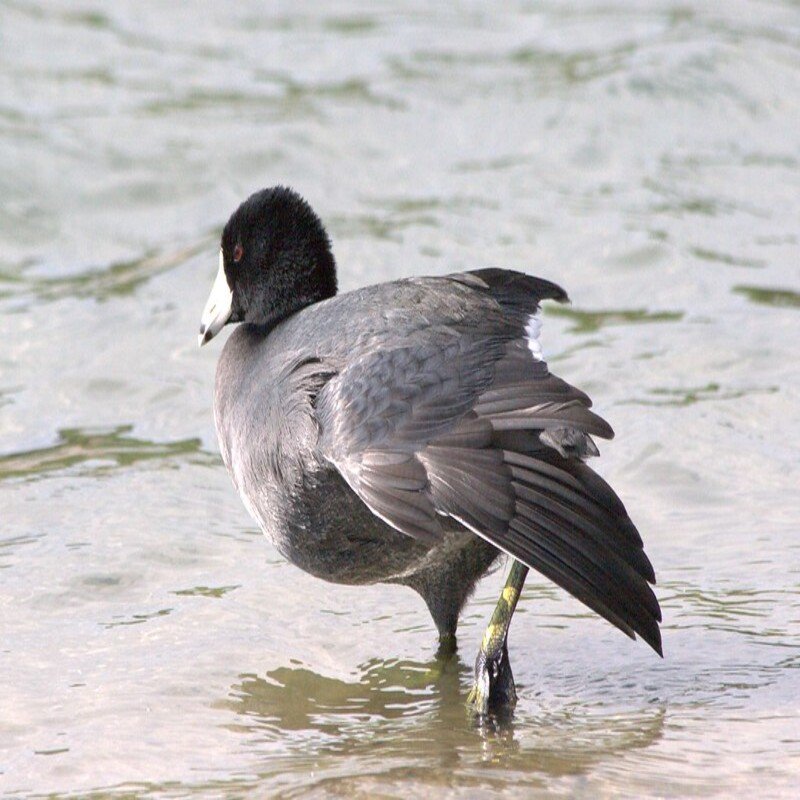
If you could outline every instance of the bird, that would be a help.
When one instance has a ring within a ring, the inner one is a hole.
[[[568,301],[567,293],[555,283],[517,271],[492,267],[432,277],[410,277],[337,294],[337,269],[328,232],[308,202],[290,187],[274,186],[253,193],[233,213],[222,231],[217,274],[201,319],[199,345],[204,346],[227,325],[239,323],[227,339],[217,363],[214,391],[214,419],[222,460],[248,512],[286,560],[322,580],[347,585],[398,584],[414,589],[426,603],[439,634],[439,655],[454,654],[459,615],[477,583],[505,553],[512,560],[509,575],[478,650],[467,706],[479,717],[515,706],[517,694],[508,654],[508,629],[529,568],[541,573],[634,640],[638,635],[661,656],[661,610],[653,589],[655,574],[639,533],[615,491],[586,462],[599,453],[593,437],[611,439],[614,434],[586,394],[550,372],[540,347],[540,303]]]

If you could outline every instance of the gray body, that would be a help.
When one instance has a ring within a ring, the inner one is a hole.
[[[424,598],[441,633],[454,633],[460,609],[476,584],[502,552],[454,520],[447,520],[440,541],[422,541],[399,531],[376,516],[354,491],[320,449],[320,424],[314,405],[330,373],[381,347],[396,345],[429,324],[420,306],[427,292],[410,281],[364,288],[309,306],[277,325],[265,338],[261,329],[241,324],[231,334],[218,361],[215,398],[215,421],[223,460],[246,507],[270,541],[287,560],[312,575],[331,582],[346,584],[398,583],[414,588]],[[386,289],[391,286],[393,308],[380,310]]]
[[[659,606],[649,584],[655,579],[639,535],[614,491],[583,462],[598,452],[589,434],[612,438],[609,425],[591,411],[588,396],[548,372],[530,323],[541,299],[567,299],[556,285],[520,273],[491,269],[436,278],[411,279],[369,287],[303,307],[273,326],[242,324],[228,339],[218,364],[215,395],[215,419],[223,459],[248,510],[286,559],[325,580],[350,584],[388,582],[409,585],[423,596],[442,636],[454,636],[460,609],[476,583],[503,551],[546,575],[630,636],[638,633],[660,652]]]

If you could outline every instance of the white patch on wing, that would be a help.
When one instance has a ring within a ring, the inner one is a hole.
[[[540,319],[533,313],[528,319],[526,327],[526,333],[528,345],[534,359],[538,361],[542,361],[543,357],[541,345],[539,340],[542,324]]]

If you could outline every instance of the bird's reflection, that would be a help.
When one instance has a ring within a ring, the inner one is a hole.
[[[557,705],[553,712],[534,707],[526,694],[514,713],[476,722],[467,712],[464,704],[472,673],[457,655],[448,659],[435,659],[428,662],[374,659],[362,664],[353,680],[325,677],[300,664],[276,668],[262,677],[243,673],[233,685],[228,698],[220,704],[238,715],[230,727],[248,735],[252,742],[270,743],[264,755],[278,743],[283,751],[282,768],[305,769],[309,756],[321,768],[328,756],[368,759],[372,770],[377,762],[385,778],[396,768],[438,770],[451,775],[454,768],[491,769],[498,767],[540,777],[586,773],[596,763],[631,750],[649,747],[661,738],[666,714],[665,707],[648,706],[619,714],[589,706]]]
[[[435,660],[426,663],[399,659],[387,660],[373,659],[359,666],[357,677],[351,681],[323,676],[303,666],[279,667],[268,672],[264,678],[248,674],[241,675],[239,682],[232,686],[230,707],[258,723],[265,722],[284,730],[318,729],[333,732],[355,720],[375,719],[389,721],[423,714],[442,701],[457,704],[460,690],[460,673],[463,668],[457,659]]]

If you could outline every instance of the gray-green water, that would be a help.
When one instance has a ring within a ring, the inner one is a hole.
[[[407,797],[420,795],[795,797],[800,778],[800,10],[796,2],[304,3],[10,1],[0,4],[0,791],[9,798],[36,795]],[[575,305],[545,314],[544,347],[555,372],[588,391],[619,434],[596,465],[624,497],[658,571],[666,659],[628,640],[542,579],[529,580],[510,638],[521,700],[510,728],[479,731],[462,711],[471,663],[503,575],[483,581],[463,620],[459,660],[433,678],[434,631],[421,601],[407,589],[330,587],[286,564],[253,528],[218,459],[211,415],[212,379],[219,343],[197,350],[197,324],[216,266],[216,238],[231,209],[252,190],[280,181],[303,192],[330,225],[344,289],[396,277],[489,265],[521,267],[564,284]]]

